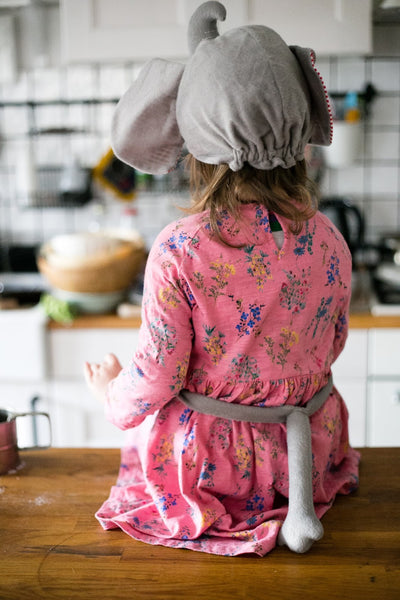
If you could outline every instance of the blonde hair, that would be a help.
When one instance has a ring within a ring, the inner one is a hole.
[[[226,243],[219,230],[218,223],[218,215],[224,209],[238,221],[240,205],[244,203],[258,203],[264,205],[268,210],[291,220],[290,230],[296,234],[300,233],[303,222],[314,216],[318,209],[318,199],[317,186],[308,178],[306,164],[304,160],[298,162],[290,168],[277,167],[271,170],[259,170],[246,164],[239,172],[232,171],[226,164],[214,165],[203,163],[189,154],[186,159],[189,170],[192,204],[188,211],[193,214],[210,208],[210,222],[211,230],[221,242]]]

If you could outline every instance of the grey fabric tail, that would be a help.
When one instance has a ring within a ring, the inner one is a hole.
[[[319,410],[328,398],[333,388],[332,376],[330,376],[327,384],[303,407],[288,405],[277,407],[262,407],[234,404],[183,390],[178,398],[187,407],[197,412],[231,420],[255,423],[279,423],[286,422],[287,434],[287,446],[289,479],[288,512],[277,539],[279,545],[286,545],[294,552],[303,553],[309,550],[314,542],[322,538],[323,534],[323,527],[316,515],[313,500],[312,471],[312,452],[310,418],[312,414]]]

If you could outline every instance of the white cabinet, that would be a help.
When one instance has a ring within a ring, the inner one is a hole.
[[[137,346],[139,330],[119,329],[56,329],[49,332],[50,371],[51,381],[49,389],[53,411],[54,444],[58,446],[120,447],[123,442],[123,433],[107,422],[103,414],[103,408],[90,394],[83,380],[83,365],[85,361],[100,361],[107,352],[114,352],[120,359],[123,364],[130,360]],[[364,446],[366,442],[367,357],[368,353],[368,330],[351,330],[344,350],[333,367],[334,383],[343,397],[349,410],[349,423],[350,441],[353,446]]]
[[[332,368],[335,384],[343,397],[349,409],[349,421],[350,443],[355,446],[400,446],[400,330],[396,328],[367,329],[356,329],[350,330],[349,337],[344,350]]]
[[[337,388],[344,400],[349,412],[349,436],[350,444],[354,447],[362,447],[366,445],[366,380],[354,379],[345,380],[337,379],[335,383],[337,383]]]
[[[349,410],[349,432],[350,442],[352,446],[365,446],[366,442],[366,411],[367,389],[367,367],[368,345],[368,330],[349,330],[349,335],[344,349],[332,368],[334,383],[344,400]]]
[[[369,446],[387,446],[391,447],[400,445],[400,378],[395,379],[381,380],[372,379],[369,384],[368,413],[368,425],[367,438]]]
[[[65,328],[50,330],[49,335],[49,367],[51,379],[69,379],[82,381],[83,375],[83,366],[85,361],[94,362],[100,362],[108,352],[114,353],[123,365],[132,358],[137,346],[139,329],[126,329],[122,328],[114,329],[71,329]]]
[[[201,2],[192,0],[149,0],[145,2],[140,0],[61,0],[61,46],[63,59],[68,62],[78,62],[82,61],[105,62],[129,59],[139,61],[157,56],[170,58],[185,57],[187,53],[187,24],[192,12]]]
[[[141,61],[155,56],[181,59],[187,57],[187,25],[192,13],[203,0],[112,0],[61,0],[61,14],[62,54],[65,62],[112,62],[118,60],[127,60]],[[257,23],[276,29],[287,43],[313,48],[317,54],[366,54],[372,51],[372,19],[371,14],[372,0],[281,0],[278,4],[272,0],[222,0],[227,9],[227,20],[219,25],[220,33],[238,26]]]
[[[369,348],[369,370],[367,416],[368,427],[367,432],[367,445],[372,446],[400,446],[400,331],[396,329],[376,329],[370,331]]]
[[[47,367],[46,352],[46,319],[39,307],[32,308],[0,311],[0,381],[41,381],[45,379]]]
[[[103,406],[90,393],[84,381],[83,366],[85,361],[98,362],[109,352],[114,352],[122,364],[126,364],[132,357],[136,349],[139,329],[55,329],[49,331],[49,395],[51,399],[54,445],[61,447],[122,447],[125,434],[107,421],[104,415]]]
[[[82,381],[54,380],[50,385],[49,390],[52,402],[52,424],[54,441],[52,445],[60,447],[122,447],[124,443],[124,437],[125,433],[114,426],[105,419],[102,404],[91,395],[86,385]]]
[[[42,411],[48,411],[49,407],[46,381],[47,371],[46,348],[46,319],[38,308],[8,310],[0,311],[0,406],[10,409],[15,412]],[[47,420],[41,416],[34,419],[30,417],[17,418],[18,441],[20,446],[29,446],[34,445],[36,437],[40,444],[47,444],[49,440]]]
[[[342,54],[365,54],[372,51],[372,2],[368,0],[296,0],[281,0],[277,3],[270,0],[250,0],[248,4],[249,22],[259,23],[275,29],[288,44],[313,48],[317,55]],[[225,4],[229,8],[229,1]]]
[[[396,328],[387,328],[383,329],[374,329],[370,330],[369,375],[381,377],[384,376],[392,377],[397,375],[400,379],[400,331]]]

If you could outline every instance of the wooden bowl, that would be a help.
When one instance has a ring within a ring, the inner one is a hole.
[[[53,288],[71,292],[92,293],[108,293],[127,289],[133,282],[143,268],[146,256],[144,243],[121,240],[115,249],[108,251],[100,252],[83,257],[67,258],[55,254],[51,248],[51,242],[42,248],[37,261],[39,270],[47,280]]]

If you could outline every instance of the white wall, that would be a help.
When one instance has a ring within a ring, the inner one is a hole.
[[[129,64],[59,66],[58,23],[58,9],[51,5],[47,9],[47,36],[51,50],[49,61],[31,52],[27,37],[19,48],[20,62],[25,65],[13,82],[0,84],[0,156],[0,239],[8,241],[41,242],[56,233],[85,229],[94,225],[117,225],[123,220],[126,206],[98,188],[95,193],[99,201],[91,203],[83,208],[32,208],[20,192],[26,172],[23,168],[30,149],[35,168],[54,166],[60,167],[72,156],[76,156],[84,166],[93,167],[110,146],[109,133],[111,118],[115,104],[105,100],[120,97],[137,74],[141,65]],[[363,149],[357,161],[346,168],[327,171],[321,184],[323,194],[338,194],[347,196],[361,207],[366,215],[368,236],[374,240],[383,230],[400,228],[400,56],[386,56],[381,43],[372,57],[325,57],[317,62],[330,92],[360,91],[368,81],[375,86],[379,94],[372,106],[369,118],[363,122]],[[139,197],[136,203],[137,215],[131,221],[143,232],[149,245],[159,230],[179,213],[174,207],[175,198],[163,195]],[[32,124],[32,111],[28,102],[54,101],[54,105],[35,108],[33,125],[39,129],[69,127],[83,132],[59,135],[54,134],[27,136]],[[65,100],[93,99],[104,102],[94,105],[56,103]],[[20,33],[27,32],[26,19],[17,11]],[[185,198],[179,197],[178,203],[185,202]]]

